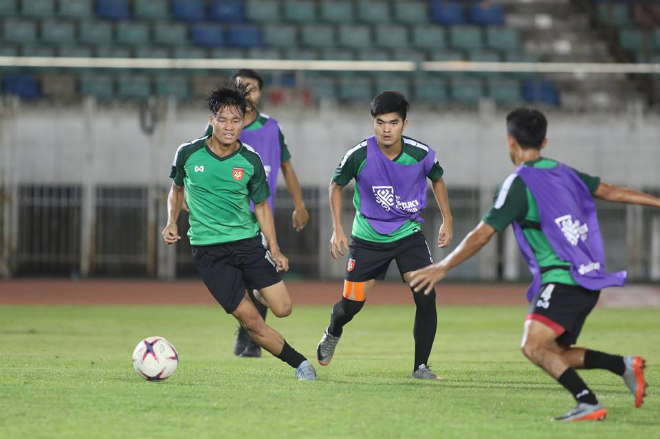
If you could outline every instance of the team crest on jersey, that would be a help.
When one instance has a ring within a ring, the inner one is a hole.
[[[347,266],[347,270],[348,272],[352,272],[354,270],[356,261],[354,260],[356,259],[349,258]]]
[[[242,168],[233,168],[233,170],[232,175],[234,179],[238,181],[242,180],[242,179],[244,175],[244,169]]]
[[[377,202],[387,211],[389,212],[392,207],[394,207],[395,203],[394,190],[392,186],[372,186],[372,189]]]
[[[564,235],[571,245],[576,246],[580,240],[586,241],[588,233],[588,228],[587,224],[581,224],[578,219],[573,219],[572,216],[569,214],[557,218],[554,220],[557,226],[560,228]]]

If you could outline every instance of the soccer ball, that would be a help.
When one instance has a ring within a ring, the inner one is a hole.
[[[144,339],[138,343],[133,353],[132,359],[134,368],[137,373],[145,379],[149,381],[161,381],[171,376],[177,370],[178,364],[178,355],[176,349],[169,341],[162,337],[156,336],[152,336]]]

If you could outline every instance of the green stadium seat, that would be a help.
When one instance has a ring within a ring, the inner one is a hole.
[[[398,91],[408,98],[411,99],[411,87],[407,78],[402,74],[394,75],[389,74],[385,75],[377,75],[375,79],[375,94],[385,91]]]
[[[110,46],[114,44],[112,23],[105,21],[84,21],[80,24],[79,33],[79,43],[101,46]]]
[[[416,1],[412,2],[394,2],[394,17],[396,22],[409,24],[414,26],[428,23],[429,19],[428,4],[425,2]]]
[[[455,26],[449,28],[449,42],[451,47],[455,49],[472,50],[481,50],[484,46],[482,42],[482,36],[481,29],[476,26]]]
[[[619,27],[629,26],[634,24],[628,4],[603,3],[598,5],[598,10],[597,12],[599,20],[605,23]]]
[[[1,44],[3,45],[0,45],[0,56],[18,56],[19,50],[18,52],[18,47],[5,44]],[[3,67],[3,71],[5,70]]]
[[[40,18],[51,18],[55,13],[55,0],[20,0],[21,8],[21,17]]]
[[[492,49],[495,49],[507,51],[511,51],[520,49],[520,38],[517,30],[513,28],[507,28],[489,27],[485,29],[486,46]]]
[[[623,29],[619,31],[619,42],[622,48],[633,52],[637,52],[642,48],[644,43],[644,39],[642,31],[638,29]]]
[[[651,42],[651,48],[659,54],[660,54],[660,29],[655,29],[657,30],[652,30],[650,34]]]
[[[464,57],[462,53],[458,51],[446,50],[434,50],[429,52],[429,59],[432,61],[463,61]]]
[[[245,54],[243,49],[237,48],[215,48],[211,50],[210,59],[239,59],[244,58]]]
[[[151,88],[151,82],[149,76],[136,74],[129,75],[120,75],[117,80],[117,96],[120,98],[137,101],[145,101],[152,95]]]
[[[331,76],[323,75],[307,75],[305,78],[306,87],[311,91],[313,98],[317,101],[327,99],[333,100],[337,99],[337,89],[335,80]]]
[[[265,23],[272,23],[278,21],[281,17],[279,2],[276,0],[247,0],[245,4],[245,15],[247,20],[250,21]]]
[[[79,86],[80,94],[84,96],[92,96],[101,101],[109,101],[114,99],[114,82],[112,77],[108,75],[85,75],[80,78]]]
[[[117,23],[116,28],[116,43],[131,46],[138,46],[150,44],[150,32],[148,24],[145,23],[122,21]]]
[[[413,96],[415,100],[429,104],[444,105],[448,100],[448,94],[445,80],[437,77],[429,76],[422,76],[414,79],[413,84],[414,92]]]
[[[391,21],[391,17],[389,3],[382,1],[376,1],[364,0],[357,2],[357,19],[362,22],[375,24],[379,23],[383,23]]]
[[[319,59],[326,60],[345,60],[349,61],[351,60],[355,60],[355,54],[352,50],[348,49],[334,48],[330,48],[326,49],[320,49]]]
[[[59,2],[58,15],[64,18],[91,19],[94,15],[91,0],[64,0]]]
[[[335,35],[333,27],[329,25],[323,25],[316,24],[312,25],[304,25],[301,29],[301,42],[303,46],[322,48],[332,48],[335,44]]]
[[[11,19],[5,19],[3,29],[3,38],[6,42],[25,43],[33,43],[37,42],[37,27],[35,22],[27,20]]]
[[[189,44],[188,33],[188,29],[187,25],[180,23],[158,23],[154,25],[153,32],[153,43],[164,46],[185,46]]]
[[[320,13],[319,20],[328,23],[350,23],[356,20],[352,2],[348,1],[323,1],[320,5]]]
[[[372,100],[374,96],[372,84],[370,79],[366,77],[353,74],[350,76],[343,76],[339,78],[338,93],[338,98],[343,101],[368,103]]]
[[[0,17],[14,17],[18,15],[18,9],[16,5],[16,0],[0,0]]]
[[[372,46],[371,27],[366,25],[339,25],[339,44],[344,47],[355,48],[368,48]]]
[[[131,50],[127,48],[123,47],[115,46],[100,46],[96,48],[96,56],[103,58],[131,58]]]
[[[87,46],[83,46],[72,44],[67,44],[65,45],[59,45],[57,48],[57,52],[58,56],[65,57],[93,57],[93,51],[91,47]]]
[[[294,46],[297,44],[297,30],[295,26],[289,25],[265,25],[262,29],[262,37],[263,43],[267,46],[279,48],[284,48]]]
[[[404,49],[394,49],[392,52],[392,59],[396,61],[405,61],[422,62],[426,61],[426,55],[425,51],[418,50],[412,49]]]
[[[53,44],[64,43],[71,44],[76,40],[74,23],[67,21],[58,21],[48,20],[41,23],[41,40],[46,43]]]
[[[134,17],[140,20],[165,21],[170,19],[168,0],[152,0],[146,1],[142,1],[136,1],[133,3],[134,7],[134,12],[133,10]]]
[[[195,47],[185,47],[176,47],[172,50],[172,54],[173,58],[182,59],[196,59],[207,58],[208,54],[208,50],[203,48]]]
[[[170,58],[170,51],[167,49],[162,47],[146,46],[142,46],[144,47],[139,47],[135,49],[135,57],[139,59],[146,58]]]
[[[21,56],[38,56],[51,57],[56,55],[55,47],[48,46],[41,44],[26,44],[21,46],[20,52]]]
[[[411,46],[424,49],[434,49],[432,50],[442,49],[446,47],[445,31],[443,27],[434,25],[421,25],[412,27],[412,37]]]
[[[371,48],[367,49],[356,49],[356,60],[375,61],[386,61],[390,60],[390,51],[385,49],[380,49]]]
[[[469,61],[480,62],[501,62],[501,57],[498,53],[494,51],[482,50],[477,50],[475,51],[468,51],[467,53]]]
[[[159,96],[174,96],[180,101],[186,101],[191,99],[190,81],[189,81],[188,77],[181,75],[172,76],[168,75],[163,75],[155,78],[155,94]]]
[[[291,22],[301,23],[312,23],[317,21],[316,12],[316,7],[315,2],[304,0],[285,0],[284,5],[284,19]]]
[[[315,60],[319,59],[319,55],[316,50],[312,49],[298,48],[291,48],[284,51],[284,59],[291,60]]]
[[[247,49],[246,54],[247,58],[252,59],[281,59],[281,54],[279,50],[273,49],[268,49],[255,48],[251,49]]]
[[[508,106],[512,107],[521,104],[524,100],[522,96],[520,82],[513,79],[495,79],[487,81],[488,95],[490,97],[494,100],[497,105],[504,106]]]
[[[393,49],[397,48],[401,49],[409,47],[408,34],[408,30],[407,26],[390,24],[380,24],[375,26],[375,45],[386,48]]]
[[[481,81],[475,79],[459,78],[452,78],[450,81],[450,86],[449,88],[452,101],[464,105],[473,107],[478,105],[479,102],[482,95],[482,90]]]

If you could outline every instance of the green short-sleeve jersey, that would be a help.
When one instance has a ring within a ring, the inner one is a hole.
[[[354,190],[353,202],[356,212],[352,228],[352,236],[371,242],[393,242],[413,234],[421,228],[421,224],[417,221],[409,220],[392,233],[384,235],[376,232],[360,212],[361,195],[356,184]],[[366,162],[367,154],[367,143],[363,141],[348,151],[334,172],[333,180],[337,185],[345,186],[353,179],[357,179]],[[400,164],[409,165],[417,163],[425,158],[430,147],[409,137],[403,136],[402,141],[402,151],[393,161]],[[442,177],[444,172],[437,159],[427,176],[432,182]]]
[[[570,266],[569,262],[562,260],[556,253],[540,228],[540,218],[537,204],[531,192],[521,178],[512,173],[501,185],[495,197],[493,206],[481,219],[498,231],[502,231],[511,223],[515,221],[521,226],[523,233],[533,252],[540,267],[561,266]],[[552,282],[573,285],[578,285],[567,269],[550,269],[542,273],[542,283],[548,283]],[[585,174],[573,169],[581,180],[585,183],[593,196],[600,182],[600,178]],[[557,161],[542,158],[535,161],[525,163],[525,166],[532,166],[538,168],[552,168],[557,166]]]
[[[281,128],[278,122],[278,126],[280,149],[280,158],[281,164],[291,159],[291,155],[285,140],[285,138]],[[243,131],[257,130],[262,128],[265,125],[270,116],[260,113],[257,118],[248,125],[243,128]],[[208,123],[205,132],[204,136],[210,136],[212,132],[212,126]]]
[[[270,196],[263,165],[259,156],[249,145],[241,144],[238,150],[225,157],[220,157],[213,153],[206,144],[207,136],[180,145],[175,155],[170,176],[176,185],[185,187],[187,201],[190,211],[189,219],[190,225],[188,236],[192,245],[209,245],[237,241],[255,236],[260,231],[255,215],[250,209],[250,200],[256,203],[264,201]]]

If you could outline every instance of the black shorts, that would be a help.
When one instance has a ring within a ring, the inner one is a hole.
[[[555,283],[541,285],[540,291],[534,297],[530,304],[527,319],[539,321],[554,330],[557,335],[556,341],[565,345],[575,344],[586,319],[597,303],[601,291],[591,291],[580,286]]]
[[[367,241],[354,237],[349,247],[349,257],[345,277],[346,281],[362,282],[374,279],[381,280],[385,278],[387,270],[392,260],[396,260],[397,265],[402,278],[404,273],[425,267],[433,263],[427,243],[422,233],[418,232],[412,235],[391,243],[378,243]]]
[[[262,244],[260,234],[255,237],[228,243],[204,246],[192,246],[192,252],[195,263],[206,286],[214,297],[227,313],[233,313],[245,295],[246,284],[256,289],[264,288],[280,282],[281,278],[269,254]]]

